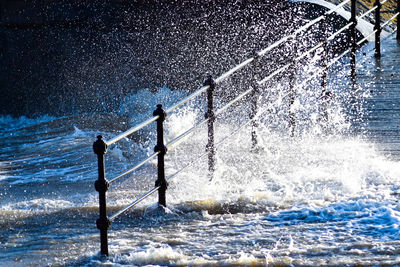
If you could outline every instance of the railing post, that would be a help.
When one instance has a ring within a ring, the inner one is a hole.
[[[297,55],[297,38],[293,37],[291,44],[293,45],[293,52],[289,72],[289,120],[290,136],[293,137],[294,135],[296,123],[295,116],[295,112],[293,111],[293,107],[296,97],[297,92],[295,88],[296,63],[295,59]]]
[[[207,100],[208,106],[207,111],[204,118],[208,119],[208,142],[206,148],[208,152],[209,179],[212,180],[214,176],[215,166],[215,156],[214,133],[214,127],[215,117],[213,103],[213,94],[216,86],[216,82],[214,80],[210,74],[206,80],[205,79],[204,86],[209,86],[208,90],[207,91]]]
[[[297,91],[296,93],[295,86],[295,71],[296,67],[295,63],[292,63],[291,66],[292,70],[290,70],[289,79],[289,118],[290,136],[293,137],[294,135],[296,123],[295,116],[295,112],[293,111],[293,107],[296,97]]]
[[[397,40],[400,40],[400,15],[398,15],[396,19],[397,21]],[[397,0],[397,13],[400,13],[400,0]]]
[[[260,91],[258,83],[258,77],[256,74],[258,70],[259,64],[259,55],[256,53],[254,53],[253,72],[252,83],[251,85],[253,90],[251,96],[251,111],[250,116],[249,116],[252,122],[251,138],[252,142],[251,151],[256,151],[258,143],[257,138],[257,134],[256,130],[258,127],[258,121],[255,119],[258,111],[258,106],[257,104],[260,93]]]
[[[158,177],[155,183],[155,187],[160,186],[158,190],[159,200],[159,205],[166,207],[166,192],[168,184],[165,178],[165,171],[164,158],[168,148],[164,145],[163,128],[163,123],[166,117],[166,112],[162,109],[162,105],[158,103],[157,108],[153,113],[153,116],[158,116],[160,117],[156,120],[157,124],[157,143],[154,149],[155,152],[159,152],[158,155]]]
[[[381,15],[380,13],[382,5],[380,1],[381,0],[376,0],[374,4],[377,8],[375,11],[375,21],[374,30],[376,30],[375,37],[375,52],[374,54],[376,58],[380,58],[381,56],[381,42],[380,38],[381,38]]]
[[[326,92],[327,80],[329,68],[328,67],[328,45],[327,35],[328,37],[327,30],[327,21],[328,17],[325,17],[324,21],[322,24],[323,29],[322,29],[324,36],[324,40],[322,48],[323,48],[322,56],[321,61],[322,62],[321,67],[323,68],[321,77],[321,81],[322,93],[323,94]]]
[[[326,16],[323,23],[322,24],[324,35],[324,40],[322,48],[323,48],[322,57],[322,61],[321,68],[323,68],[321,78],[321,84],[322,90],[320,100],[321,98],[321,104],[322,116],[326,123],[328,120],[328,111],[327,102],[329,98],[330,93],[327,89],[327,82],[329,70],[328,63],[328,39],[327,41],[328,33],[328,27],[327,29],[328,21],[328,17]]]
[[[110,221],[107,216],[106,197],[106,192],[109,188],[109,184],[105,177],[104,156],[107,150],[107,145],[102,139],[102,135],[99,135],[93,145],[94,152],[97,156],[98,160],[98,179],[95,183],[95,188],[99,193],[99,219],[96,221],[97,227],[100,231],[101,251],[101,255],[109,255],[108,248],[108,240],[107,231],[110,226]]]
[[[356,86],[356,60],[357,40],[356,33],[357,17],[356,19],[357,0],[351,0],[351,15],[350,22],[354,23],[350,26],[351,42],[351,55],[350,53],[351,58],[350,62],[351,72],[351,78],[354,90]]]

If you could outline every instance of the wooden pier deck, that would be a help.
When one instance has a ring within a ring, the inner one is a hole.
[[[370,112],[364,113],[362,126],[365,131],[365,135],[367,139],[375,143],[377,148],[384,153],[395,160],[400,160],[400,41],[397,41],[395,34],[393,34],[382,40],[382,55],[380,59],[374,58],[374,44],[369,44],[362,50],[364,51],[358,58],[359,62],[357,66],[357,82],[363,92],[370,91],[370,97],[366,98],[363,106]]]

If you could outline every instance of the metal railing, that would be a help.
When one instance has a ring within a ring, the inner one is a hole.
[[[257,101],[261,93],[261,86],[278,75],[289,70],[289,91],[286,95],[290,100],[290,107],[294,102],[296,95],[294,88],[294,81],[296,65],[300,61],[321,47],[323,51],[322,68],[308,77],[301,85],[321,74],[322,98],[330,94],[326,89],[328,69],[350,52],[351,79],[354,85],[356,81],[356,49],[371,36],[375,34],[375,56],[380,58],[380,37],[382,29],[395,18],[399,18],[400,10],[400,0],[398,0],[397,10],[389,20],[381,24],[380,13],[381,7],[387,0],[381,2],[377,0],[373,8],[356,18],[357,0],[346,0],[331,10],[307,23],[303,26],[264,49],[255,53],[254,56],[244,61],[220,76],[214,80],[211,76],[207,77],[202,87],[184,99],[164,111],[161,104],[157,105],[152,117],[107,141],[99,135],[93,145],[93,149],[98,158],[98,179],[95,183],[95,188],[99,193],[99,218],[97,222],[97,227],[100,231],[101,255],[108,255],[108,237],[107,233],[112,221],[125,212],[129,210],[157,191],[159,198],[158,204],[166,207],[166,193],[168,182],[184,170],[198,162],[202,158],[208,155],[208,162],[209,180],[213,179],[215,168],[215,154],[218,147],[247,126],[251,125],[251,137],[252,149],[257,149]],[[348,24],[327,37],[321,42],[299,55],[294,56],[290,62],[277,69],[262,79],[255,75],[255,71],[259,68],[261,58],[274,49],[287,42],[295,42],[298,35],[318,23],[322,23],[326,31],[328,19],[332,14],[349,3],[351,7],[351,17]],[[154,153],[133,167],[108,181],[105,176],[105,169],[104,158],[109,146],[153,123],[157,122],[157,139]],[[109,217],[107,216],[106,193],[112,183],[133,172],[155,158],[157,156],[157,179],[153,188],[128,205]],[[164,132],[163,125],[166,115],[207,91],[207,101],[208,105],[205,119],[185,131],[165,145],[163,136]],[[165,177],[164,158],[168,149],[172,149],[197,129],[206,123],[208,127],[208,141],[205,152],[172,175]],[[216,118],[230,107],[246,97],[251,97],[250,119],[216,144],[214,140],[214,123]],[[250,64],[252,64],[253,69],[250,88],[236,97],[218,110],[214,110],[214,102],[213,98],[214,92],[220,83]],[[329,60],[327,53],[327,44],[346,30],[350,30],[350,41],[349,48],[339,55]],[[375,11],[375,24],[374,31],[361,40],[357,40],[356,29],[357,21]],[[289,123],[292,136],[295,128],[295,116],[289,107]],[[399,27],[399,19],[397,19],[397,39],[400,40]],[[271,107],[276,103],[270,103]]]

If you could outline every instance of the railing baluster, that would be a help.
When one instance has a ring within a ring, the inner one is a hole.
[[[259,55],[255,52],[254,58],[252,74],[253,74],[251,88],[252,86],[251,103],[251,109],[250,118],[252,122],[251,138],[252,142],[251,151],[257,151],[257,147],[258,143],[257,138],[257,133],[256,131],[258,127],[258,122],[255,118],[257,114],[258,110],[257,102],[260,95],[260,86],[258,83],[258,77],[257,73],[259,70],[259,59],[260,59]]]
[[[356,87],[356,58],[357,42],[356,31],[357,21],[356,14],[357,4],[357,0],[351,0],[351,15],[350,22],[354,23],[350,26],[350,31],[351,37],[350,35],[351,41],[351,55],[350,53],[351,58],[350,62],[351,70],[351,77],[353,88],[354,90]]]
[[[328,51],[328,29],[327,25],[328,21],[328,14],[325,18],[324,22],[322,22],[322,29],[324,36],[324,40],[322,48],[323,48],[322,57],[321,62],[322,60],[321,69],[322,67],[321,84],[322,89],[321,96],[321,105],[322,117],[325,123],[326,122],[328,121],[328,116],[327,103],[330,92],[327,91],[327,82],[329,70],[328,61],[329,52]]]
[[[381,35],[381,15],[380,13],[382,5],[380,1],[381,0],[376,0],[374,4],[374,6],[376,6],[377,7],[375,11],[375,21],[374,30],[376,30],[375,37],[375,52],[374,54],[376,58],[380,58],[381,56],[381,44],[380,46],[381,40],[380,41]]]
[[[397,40],[400,40],[400,15],[398,15],[396,19],[397,19],[397,37],[396,35]],[[397,13],[400,13],[400,0],[397,0]]]
[[[296,123],[295,116],[295,112],[293,111],[293,107],[296,97],[297,91],[296,93],[295,86],[295,82],[296,64],[292,62],[289,77],[289,118],[290,136],[293,137],[294,135]]]
[[[158,103],[157,108],[153,113],[153,116],[158,116],[160,117],[156,120],[157,124],[157,143],[154,149],[154,152],[159,152],[158,157],[158,177],[155,183],[155,187],[161,187],[158,189],[159,199],[159,205],[166,207],[166,191],[168,184],[165,178],[165,170],[164,159],[167,149],[164,143],[163,127],[163,123],[166,117],[166,112],[162,109],[162,105]]]
[[[322,45],[323,52],[322,50],[321,67],[323,68],[321,78],[322,96],[326,92],[327,80],[328,72],[329,70],[327,60],[328,62],[328,44],[327,35],[328,37],[327,21],[328,17],[325,17],[325,19],[322,23],[322,30],[324,38],[323,47]]]
[[[210,181],[214,178],[215,164],[215,156],[214,133],[214,124],[215,118],[213,100],[213,95],[216,85],[216,83],[210,74],[204,83],[204,86],[209,86],[208,90],[207,91],[207,101],[208,105],[206,115],[205,113],[205,118],[208,119],[208,142],[206,148],[208,152],[209,179]]]
[[[97,227],[100,231],[101,251],[101,255],[109,255],[108,248],[108,240],[107,231],[110,226],[110,221],[107,216],[106,197],[106,192],[109,188],[109,184],[105,177],[104,156],[107,150],[107,144],[102,140],[102,136],[99,135],[93,145],[94,152],[97,156],[98,160],[98,179],[95,183],[95,188],[99,193],[99,212],[100,216],[98,220],[96,221]]]
[[[292,44],[292,58],[289,60],[291,61],[290,66],[288,72],[289,70],[289,120],[290,136],[293,137],[294,135],[295,130],[296,122],[295,112],[293,111],[293,107],[296,97],[297,91],[295,87],[296,66],[297,62],[296,63],[297,53],[297,39],[295,35],[289,43],[291,46]]]

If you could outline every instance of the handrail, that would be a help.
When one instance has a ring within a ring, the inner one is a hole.
[[[368,11],[358,17],[358,19],[361,19],[368,15],[374,11],[379,7],[376,6],[372,8]]]
[[[373,30],[372,32],[359,41],[357,43],[358,47],[360,45],[367,40],[368,40],[368,38],[375,34],[378,30]]]
[[[388,1],[375,2],[375,6],[357,18],[356,13],[356,0],[347,0],[322,15],[308,22],[290,34],[280,39],[262,50],[255,53],[256,55],[245,60],[227,71],[214,80],[209,78],[202,87],[185,98],[164,111],[161,105],[158,105],[153,117],[135,126],[107,141],[103,141],[101,135],[93,145],[94,151],[98,157],[98,164],[99,178],[94,186],[99,193],[100,211],[100,219],[96,222],[101,234],[101,254],[108,255],[107,232],[110,222],[157,191],[159,192],[159,204],[165,206],[165,191],[170,180],[208,154],[210,167],[210,160],[214,161],[214,149],[219,147],[237,133],[252,123],[252,138],[254,138],[254,127],[258,127],[257,122],[257,98],[261,96],[258,87],[280,73],[292,67],[296,70],[296,63],[321,47],[325,52],[321,61],[321,67],[300,84],[300,87],[323,72],[321,77],[322,93],[326,92],[326,79],[329,67],[351,52],[352,81],[354,82],[356,48],[368,39],[371,35],[376,34],[376,39],[380,39],[381,29],[387,25],[400,14],[400,5],[397,9],[397,13],[381,25],[380,20],[376,19],[375,28],[369,35],[358,41],[355,40],[355,28],[357,21],[376,11],[376,17],[379,19],[380,5]],[[238,95],[232,100],[214,112],[212,95],[215,86],[251,63],[257,68],[259,63],[259,58],[285,42],[296,38],[297,34],[322,21],[328,22],[327,17],[339,9],[351,2],[352,16],[349,23],[306,51],[299,55],[295,55],[288,63],[276,69],[266,77],[260,80],[253,78],[250,88]],[[157,120],[157,144],[155,148],[155,153],[149,156],[132,168],[115,177],[109,181],[105,180],[104,157],[107,147],[117,142],[127,136],[149,125]],[[109,217],[107,217],[105,193],[111,183],[133,172],[156,157],[158,157],[158,178],[154,187],[126,206]],[[163,131],[163,123],[167,113],[171,112],[177,108],[205,92],[208,94],[208,110],[206,114],[206,118],[177,136],[164,145]],[[199,156],[165,179],[164,159],[167,149],[173,148],[180,143],[196,129],[208,122],[208,138],[207,151]],[[214,121],[219,115],[251,93],[251,110],[250,119],[240,125],[237,129],[230,133],[214,144]],[[352,47],[345,50],[339,55],[327,62],[327,43],[333,40],[341,33],[351,27]],[[291,72],[289,85],[290,91],[279,96],[278,100],[272,102],[267,106],[272,106],[277,102],[289,96],[292,105],[295,99],[294,80],[295,72]],[[290,123],[295,120],[294,114],[289,111]],[[213,172],[215,168],[209,168],[209,172]]]
[[[109,181],[110,184],[115,181],[121,178],[130,173],[134,172],[134,171],[142,166],[153,159],[154,158],[160,153],[158,152],[156,152],[138,164],[134,167],[128,170],[114,178],[110,180]]]
[[[349,23],[327,38],[328,41],[331,41],[332,40],[338,35],[347,29],[352,25],[353,25],[353,22],[351,22]]]
[[[161,186],[157,186],[155,187],[141,196],[141,197],[134,201],[124,208],[117,212],[113,215],[109,217],[109,220],[112,221],[117,217],[123,213],[136,205],[149,196],[153,193],[157,191],[160,187]]]
[[[175,109],[191,100],[207,90],[210,87],[208,86],[203,86],[198,90],[193,93],[181,101],[167,109],[166,112],[169,113]]]
[[[154,117],[153,117],[137,125],[122,133],[108,141],[106,141],[107,146],[109,146],[117,142],[123,138],[141,129],[150,124],[158,119],[158,116]]]
[[[400,12],[399,12],[394,15],[384,23],[383,23],[381,27],[383,28],[389,24],[387,23],[389,23],[393,20],[398,16],[399,16]]]
[[[205,123],[209,121],[209,119],[207,118],[186,131],[180,135],[176,137],[168,143],[166,144],[167,148],[171,148],[178,143],[185,137],[191,133],[196,129]]]

